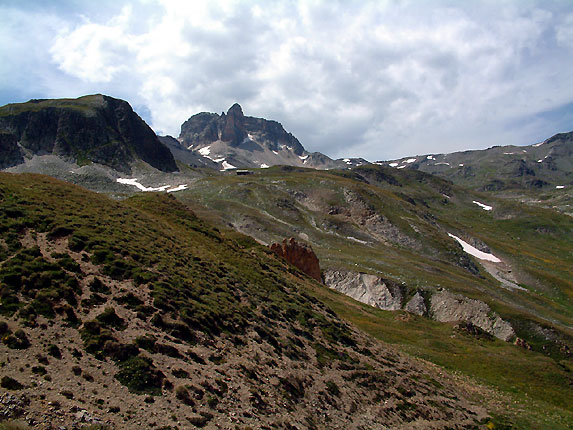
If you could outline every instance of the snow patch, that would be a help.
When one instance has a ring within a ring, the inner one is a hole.
[[[400,165],[402,166],[398,166],[397,169],[402,169],[406,167],[406,165]]]
[[[270,166],[264,163],[263,163],[259,165],[261,166],[259,167],[264,168],[269,168]]]
[[[137,178],[130,179],[126,178],[116,178],[116,182],[127,185],[131,185],[137,187],[140,191],[147,192],[160,192],[165,191],[172,188],[172,191],[178,191],[179,189],[175,190],[172,185],[165,185],[158,187],[146,187],[138,182]],[[176,188],[185,189],[187,185],[180,185]],[[185,188],[179,188],[184,186]]]
[[[276,155],[280,155],[279,154],[278,152],[273,150],[272,152]]]
[[[300,156],[299,157],[300,159],[304,161],[305,160],[307,159],[309,155],[307,154],[308,155]]]
[[[435,159],[432,155],[428,155],[426,158],[429,160],[435,160]]]
[[[187,184],[183,184],[176,187],[172,188],[171,188],[165,191],[168,193],[179,191],[187,189],[188,185]]]
[[[464,165],[465,164],[461,163],[460,162],[459,167],[463,167]]]
[[[354,237],[348,236],[347,239],[363,244],[367,244],[369,242],[361,240]]]
[[[471,201],[475,204],[481,207],[485,210],[487,211],[491,211],[493,209],[492,206],[487,205],[479,202],[477,201]]]
[[[437,162],[439,163],[435,163],[435,165],[446,165],[450,166],[450,163],[448,162]]]
[[[416,158],[412,158],[408,159],[404,161],[401,162],[406,163],[408,164],[412,163],[416,161]]]
[[[489,254],[479,250],[457,237],[450,233],[448,235],[457,241],[463,247],[463,251],[479,259],[489,261],[496,263],[502,262],[501,260],[492,254]]]
[[[398,165],[398,163],[394,162],[392,163],[390,163],[389,166],[392,167],[397,167]]]
[[[563,189],[566,187],[562,185],[559,185],[554,188],[559,189]]]
[[[541,159],[536,161],[539,163],[542,163],[543,161],[543,159]]]
[[[248,139],[254,142],[255,142],[254,138],[251,134],[247,133]]]
[[[534,147],[538,147],[544,144],[546,142],[541,142],[539,143],[531,145]]]
[[[223,161],[222,166],[223,167],[222,169],[223,171],[226,170],[236,169],[236,167],[226,161]]]
[[[210,146],[206,146],[206,147],[199,149],[198,152],[203,156],[208,157],[206,156],[210,155]]]

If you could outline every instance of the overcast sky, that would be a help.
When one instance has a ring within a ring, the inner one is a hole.
[[[127,100],[157,133],[178,136],[181,124],[193,114],[204,111],[221,113],[238,101],[246,115],[278,120],[310,151],[320,151],[332,157],[363,157],[373,161],[412,155],[484,148],[496,145],[537,143],[559,132],[573,130],[573,1],[497,1],[379,1],[265,1],[85,0],[0,0],[0,105],[37,98],[59,98],[101,93]]]

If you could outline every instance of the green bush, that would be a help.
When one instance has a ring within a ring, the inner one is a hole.
[[[132,344],[122,344],[114,340],[109,340],[105,342],[103,349],[103,354],[108,357],[115,361],[124,361],[139,354],[139,349],[136,345]]]
[[[118,381],[128,388],[130,392],[140,394],[161,395],[161,389],[164,377],[163,373],[155,368],[150,358],[139,356],[135,356],[119,364],[120,370],[115,377]]]
[[[33,366],[31,370],[32,372],[33,373],[39,375],[46,375],[47,373],[47,371],[45,367],[43,366]]]
[[[177,378],[183,379],[189,377],[189,373],[183,369],[174,369],[173,371],[172,369],[172,374]]]
[[[96,277],[94,277],[94,278],[88,285],[89,290],[94,293],[109,294],[111,291],[109,287],[102,282],[100,278]]]
[[[31,345],[25,333],[22,329],[18,329],[14,334],[8,334],[2,337],[2,341],[8,348],[13,349],[26,349]]]
[[[8,325],[5,321],[1,321],[0,319],[0,336],[11,333],[11,331],[8,326]]]
[[[3,388],[10,390],[19,390],[24,388],[24,386],[14,378],[7,376],[2,377],[2,378],[0,382],[0,386]]]
[[[116,340],[110,330],[102,327],[98,321],[94,320],[85,322],[83,327],[80,331],[80,335],[84,344],[85,350],[100,359],[104,359],[103,349],[106,342],[112,340]]]
[[[101,314],[96,317],[96,320],[104,327],[110,327],[114,328],[118,330],[124,330],[127,326],[125,320],[118,316],[113,308],[106,308]]]
[[[150,352],[154,352],[155,348],[155,345],[157,340],[155,336],[151,335],[147,335],[143,336],[139,336],[135,339],[135,343],[137,346]]]
[[[183,403],[189,406],[193,406],[196,404],[195,403],[191,397],[189,392],[187,388],[184,386],[178,386],[175,391],[176,397],[178,399]]]
[[[60,350],[58,346],[54,344],[49,344],[47,348],[47,353],[51,356],[57,359],[61,359],[62,357],[61,351]]]

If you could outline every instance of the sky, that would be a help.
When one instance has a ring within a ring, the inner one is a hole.
[[[540,142],[559,132],[573,131],[573,0],[461,0],[340,0],[231,1],[121,0],[0,0],[0,105],[38,98],[65,98],[100,93],[127,100],[158,134],[178,137],[181,124],[196,112],[226,112],[234,102],[241,104],[245,115],[277,120],[310,151],[320,151],[334,158],[362,157],[371,161],[395,159],[405,156],[487,148],[496,145],[525,145]]]

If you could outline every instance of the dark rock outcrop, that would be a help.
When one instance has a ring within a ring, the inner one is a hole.
[[[219,114],[203,112],[192,116],[182,125],[179,139],[185,147],[193,146],[198,147],[210,144],[218,140],[228,143],[232,147],[238,147],[248,139],[249,134],[256,136],[256,141],[265,145],[270,149],[277,151],[283,145],[291,148],[296,155],[304,154],[304,149],[298,140],[292,134],[287,132],[280,123],[262,118],[244,116],[242,109],[239,104],[234,104],[226,113]]]
[[[0,131],[5,135],[13,136],[2,139],[2,155],[4,155],[5,142],[17,141],[26,155],[43,155],[52,154],[82,164],[93,162],[105,165],[123,172],[130,172],[132,163],[140,159],[161,171],[170,172],[178,170],[172,154],[159,140],[151,128],[135,113],[127,102],[103,95],[92,95],[73,99],[45,100],[33,100],[26,103],[6,105],[0,109]],[[9,156],[2,159],[2,164],[22,162],[23,158],[19,159],[12,146],[5,146],[9,151]]]
[[[0,130],[0,169],[2,169],[14,166],[23,163],[24,159],[21,151],[17,144],[17,138],[12,134],[6,133],[2,133]]]
[[[271,250],[277,254],[309,276],[320,282],[321,280],[321,275],[319,261],[312,248],[308,245],[297,241],[292,237],[288,239],[284,239],[282,243],[273,243],[270,247]]]

